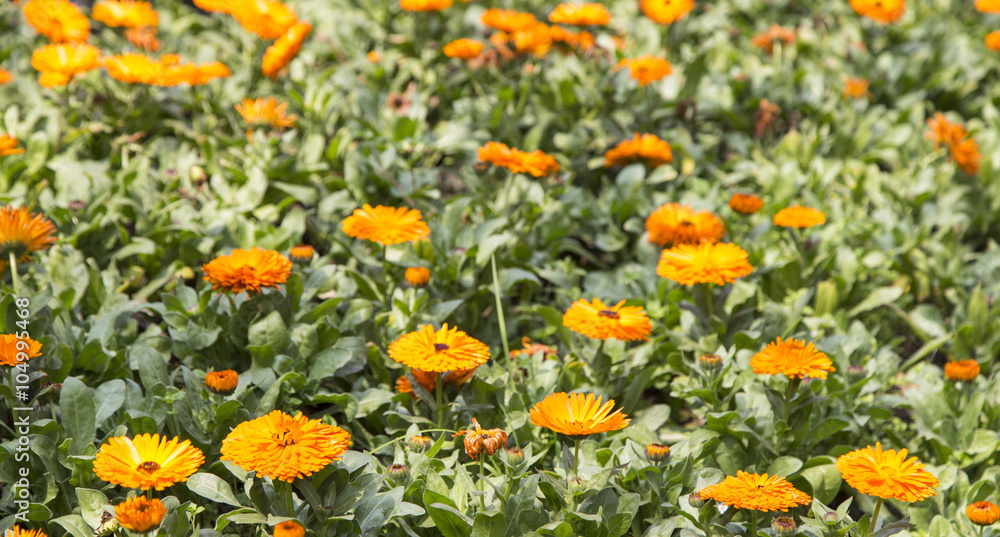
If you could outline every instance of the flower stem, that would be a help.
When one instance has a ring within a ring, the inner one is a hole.
[[[879,498],[877,502],[876,506],[871,522],[868,533],[869,536],[874,535],[876,526],[880,512],[883,502],[883,498]]]
[[[491,265],[493,280],[493,288],[498,316],[499,325],[501,333],[501,340],[505,355],[508,359],[508,366],[510,377],[510,382],[514,383],[514,360],[510,356],[509,344],[507,338],[507,332],[504,311],[501,298],[501,291],[496,264],[495,253],[491,255]]]
[[[281,489],[280,493],[286,516],[290,517],[294,517],[294,507],[292,487],[292,483],[281,481]]]
[[[437,420],[437,424],[439,428],[444,428],[444,415],[445,417],[443,399],[443,383],[444,373],[438,372],[436,379],[436,384],[435,393],[437,408],[436,406]]]
[[[477,486],[477,488],[484,493],[479,496],[480,504],[480,510],[485,512],[485,488],[483,485],[482,480],[485,480],[486,478],[484,474],[484,464],[485,454],[480,452],[479,457],[479,475],[481,482]]]
[[[388,245],[383,245],[382,251],[383,255],[383,278],[385,282],[385,290],[386,294],[385,301],[386,312],[392,312],[392,297],[394,290],[393,280],[391,279],[389,263],[387,259],[387,253]]]
[[[9,252],[9,259],[10,267],[12,278],[12,286],[16,297],[20,297],[20,284],[17,271],[17,266],[15,254],[13,252]]]
[[[710,325],[711,319],[714,313],[714,301],[712,291],[709,283],[702,283],[698,285],[700,286],[704,301],[704,309],[707,324]]]
[[[757,537],[758,533],[758,512],[753,509],[751,519],[751,532],[748,532],[748,536]]]
[[[598,376],[602,375],[603,370],[604,348],[606,340],[602,339],[599,344],[593,363],[593,367]]]
[[[574,473],[575,477],[579,477],[578,468],[579,466],[581,441],[579,439],[575,439],[574,467]]]

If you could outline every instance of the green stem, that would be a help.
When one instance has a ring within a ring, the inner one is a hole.
[[[753,509],[751,519],[751,529],[752,531],[748,533],[749,536],[756,537],[758,536],[758,512]]]
[[[436,379],[436,386],[435,393],[437,408],[436,406],[437,421],[438,428],[443,428],[444,424],[443,420],[445,415],[444,410],[445,408],[443,402],[443,383],[444,373],[438,373]]]
[[[280,493],[286,516],[290,517],[294,517],[294,505],[292,487],[292,483],[282,481],[280,488],[281,488]]]
[[[479,453],[479,475],[481,482],[477,485],[477,489],[484,494],[479,495],[480,505],[480,510],[485,512],[485,488],[483,485],[482,480],[485,480],[486,478],[484,474],[484,465],[485,453]]]
[[[599,376],[602,374],[603,370],[604,348],[606,340],[602,339],[599,344],[593,363],[593,367],[595,371]]]
[[[580,450],[581,442],[579,439],[575,439],[574,465],[574,473],[575,477],[579,477],[578,469],[580,457]]]
[[[498,315],[498,319],[501,332],[501,337],[502,345],[505,355],[509,358],[510,354],[504,311],[502,303],[500,285],[496,266],[495,253],[491,255],[491,266],[493,279],[495,299]],[[513,359],[509,359],[508,363],[510,374],[510,382],[514,383],[514,364]]]
[[[386,312],[391,312],[392,308],[392,296],[394,289],[393,281],[390,276],[390,266],[387,259],[387,245],[383,245],[383,276],[385,283],[385,293],[386,291],[385,304]]]
[[[13,287],[15,296],[19,297],[21,293],[20,290],[20,284],[17,272],[17,266],[16,257],[14,253],[10,251],[9,256],[10,267],[12,278],[12,287]]]
[[[868,533],[868,536],[874,535],[876,526],[880,512],[883,502],[883,498],[879,498],[877,502],[876,506],[871,522]]]
[[[706,319],[710,326],[711,319],[714,313],[714,299],[711,288],[709,283],[701,283],[699,285],[703,296]]]

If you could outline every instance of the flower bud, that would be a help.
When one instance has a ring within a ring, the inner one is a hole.
[[[814,301],[814,312],[816,316],[820,316],[830,314],[835,310],[839,302],[839,293],[835,282],[831,280],[826,280],[817,284],[817,289]]]
[[[523,463],[524,459],[524,453],[521,448],[515,446],[506,450],[506,454],[507,460],[510,466],[514,467],[518,466]]]
[[[773,519],[772,524],[772,528],[777,537],[793,537],[797,532],[797,526],[792,518],[785,516],[781,516]]]
[[[397,482],[401,482],[406,481],[409,476],[409,471],[408,467],[404,464],[400,464],[392,464],[388,469],[387,473],[388,477]]]
[[[700,356],[699,360],[702,367],[709,370],[716,370],[722,368],[722,358],[715,354],[709,353],[705,353]]]
[[[568,482],[568,488],[571,493],[573,493],[584,490],[586,483],[583,479],[578,477],[573,477]]]
[[[670,450],[669,446],[654,443],[646,445],[646,456],[648,460],[655,463],[664,462],[670,459]]]
[[[309,245],[301,244],[291,248],[290,253],[290,260],[299,264],[305,264],[311,261],[315,252],[315,248]]]
[[[863,366],[853,364],[848,367],[848,373],[851,378],[855,380],[860,380],[866,377],[867,372]]]
[[[419,453],[421,453],[429,449],[432,443],[430,438],[426,436],[417,435],[409,437],[408,446],[410,450]]]
[[[700,492],[696,492],[688,495],[688,502],[693,508],[700,509],[708,502],[700,496]]]
[[[825,524],[831,527],[834,527],[838,525],[840,521],[840,516],[837,512],[833,511],[829,511],[823,516],[823,520]]]

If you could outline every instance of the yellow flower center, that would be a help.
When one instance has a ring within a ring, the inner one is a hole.
[[[151,461],[147,461],[140,464],[137,468],[138,471],[148,474],[152,474],[161,468],[159,464],[155,462]]]
[[[449,345],[448,345],[444,343],[434,343],[434,348],[436,352],[442,352],[446,351],[450,349]]]
[[[289,431],[282,431],[284,432],[279,432],[274,435],[276,442],[284,446],[288,446],[295,445],[296,441],[293,434]]]
[[[603,310],[597,313],[599,316],[616,320],[621,318],[617,312],[610,310]]]

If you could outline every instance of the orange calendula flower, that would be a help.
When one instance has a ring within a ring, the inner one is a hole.
[[[869,81],[863,78],[848,77],[845,81],[843,91],[843,95],[848,98],[859,99],[870,96],[869,89]]]
[[[190,475],[194,474],[205,461],[202,451],[192,445],[189,440],[180,441],[178,437],[168,440],[166,436],[162,437],[158,434],[150,435],[148,433],[131,439],[124,436],[110,438],[107,443],[102,445],[94,460],[94,473],[102,480],[128,488],[153,489],[162,490],[179,482],[185,482]]]
[[[1000,0],[976,0],[975,5],[976,9],[981,12],[988,13],[1000,13]]]
[[[305,537],[305,527],[300,523],[293,520],[287,520],[276,525],[274,529],[274,537]]]
[[[443,375],[442,382],[445,385],[451,384],[456,385],[461,385],[471,380],[475,373],[476,367],[468,369],[438,373],[416,369],[411,369],[410,373],[420,386],[428,392],[433,393],[436,389],[437,379],[438,375]],[[396,391],[400,393],[409,393],[416,399],[417,397],[413,390],[409,377],[403,376],[397,379],[396,384]]]
[[[288,6],[277,0],[243,0],[238,4],[238,8],[229,13],[248,31],[256,34],[262,39],[277,39],[287,32],[298,20],[294,11]]]
[[[743,215],[750,215],[758,212],[764,207],[764,202],[760,197],[755,194],[734,193],[729,200],[728,204],[731,209],[736,212]]]
[[[278,252],[255,247],[250,250],[236,249],[229,255],[220,256],[203,266],[204,280],[213,284],[213,290],[223,290],[234,293],[239,293],[246,290],[248,294],[260,294],[264,287],[278,287],[286,282],[291,273],[292,262]]]
[[[115,512],[116,518],[121,526],[138,533],[144,533],[159,526],[166,514],[166,509],[161,500],[155,498],[149,499],[144,496],[136,496],[115,506]]]
[[[31,262],[31,253],[47,249],[55,242],[55,226],[40,214],[30,213],[26,207],[15,208],[8,206],[0,207],[0,271],[5,271],[11,254],[21,262]],[[0,137],[0,150],[4,146]]]
[[[553,28],[543,23],[538,23],[526,28],[515,32],[510,35],[510,39],[514,44],[515,51],[520,54],[533,54],[540,57],[545,56],[555,42]]]
[[[516,349],[510,352],[510,357],[513,358],[523,354],[531,356],[537,353],[543,353],[544,356],[548,356],[557,355],[557,351],[555,348],[539,343],[532,343],[529,337],[526,336],[522,338],[522,349]]]
[[[501,429],[491,429],[483,430],[477,420],[473,417],[472,422],[474,429],[466,430],[461,430],[454,434],[453,437],[465,436],[464,441],[465,451],[473,460],[477,460],[479,452],[484,453],[489,456],[493,455],[502,447],[506,447],[508,436],[506,432]]]
[[[305,39],[311,32],[313,26],[304,22],[299,22],[291,27],[266,50],[262,62],[263,73],[270,78],[277,79],[278,75],[298,54]]]
[[[465,60],[476,58],[483,50],[485,45],[480,41],[472,39],[462,38],[450,42],[443,47],[442,51],[447,57]]]
[[[538,150],[529,153],[494,142],[489,142],[478,150],[479,161],[487,162],[500,167],[504,167],[515,173],[528,173],[535,177],[539,177],[559,171],[559,166],[553,157]]]
[[[650,55],[647,55],[632,59],[624,59],[619,62],[615,69],[628,68],[632,78],[636,80],[639,84],[644,86],[664,78],[672,72],[672,66],[667,60]]]
[[[988,501],[980,501],[967,506],[966,513],[969,520],[975,524],[982,526],[987,526],[996,523],[1000,518],[1000,506]]]
[[[692,285],[700,283],[713,283],[717,285],[725,285],[751,273],[753,269],[748,260],[747,252],[734,244],[704,242],[696,245],[680,244],[663,251],[657,269],[657,274],[664,278],[672,280],[683,285]]]
[[[110,56],[103,59],[102,64],[111,77],[122,82],[133,84],[156,85],[164,68],[159,61],[144,55],[132,53],[127,54]]]
[[[894,22],[899,19],[903,15],[905,8],[905,0],[850,0],[851,7],[860,15],[864,16],[881,23],[886,24]]]
[[[8,366],[12,367],[42,355],[41,351],[42,347],[41,343],[30,338],[19,338],[13,334],[0,334],[0,365]]]
[[[448,8],[453,4],[452,0],[400,0],[400,6],[404,11],[419,12],[424,12],[441,11]]]
[[[14,76],[9,72],[1,68],[0,69],[0,86],[14,80]]]
[[[101,22],[110,27],[120,27],[135,28],[147,26],[154,27],[158,25],[159,21],[158,14],[149,2],[137,0],[102,0],[94,6],[91,16],[94,20]]]
[[[530,410],[531,423],[568,436],[584,436],[622,429],[628,425],[630,421],[620,409],[613,412],[614,400],[609,400],[602,405],[602,397],[591,394],[574,393],[570,394],[562,392],[549,395]]]
[[[592,33],[585,31],[581,31],[575,32],[567,30],[557,26],[553,26],[549,28],[550,37],[554,43],[561,43],[571,47],[586,51],[594,47],[596,42],[596,38]]]
[[[21,7],[26,20],[39,33],[43,35],[53,43],[80,43],[86,41],[90,33],[89,21],[76,5],[67,0],[30,0]]]
[[[290,253],[290,260],[296,263],[308,263],[313,258],[315,251],[313,246],[302,244],[291,248]]]
[[[419,240],[428,237],[431,231],[422,218],[421,212],[416,209],[397,208],[365,204],[362,208],[356,209],[352,215],[345,218],[342,224],[342,230],[348,235],[354,238],[373,241],[383,245],[397,244]]]
[[[324,468],[332,461],[340,460],[347,450],[351,440],[350,433],[341,428],[325,424],[318,420],[310,420],[300,412],[294,417],[276,410],[264,416],[238,424],[222,442],[221,459],[231,461],[247,471],[255,471],[258,477],[269,477],[291,483],[296,479],[308,476]]]
[[[24,149],[17,147],[18,139],[7,134],[0,134],[0,157],[4,157],[19,154],[25,153]]]
[[[581,299],[573,303],[563,316],[563,325],[572,330],[593,339],[616,339],[625,341],[640,340],[647,340],[652,328],[651,322],[642,307],[632,306],[624,306],[626,301],[622,300],[613,306],[609,306],[596,298],[591,302]]]
[[[907,450],[883,450],[879,442],[875,447],[871,446],[842,455],[838,459],[836,465],[846,482],[861,493],[885,499],[895,499],[906,502],[916,502],[935,495],[934,487],[938,487],[939,481],[933,475],[924,469],[924,465],[915,457],[906,460]]]
[[[989,33],[985,38],[985,43],[987,47],[993,50],[1000,51],[1000,29]]]
[[[128,28],[125,32],[126,39],[134,46],[142,50],[149,52],[155,52],[159,51],[161,47],[161,43],[157,37],[157,30],[155,27],[144,26],[135,28]]]
[[[750,365],[754,372],[758,374],[773,375],[783,374],[789,377],[826,379],[828,372],[836,371],[827,355],[817,350],[811,342],[807,344],[804,340],[790,339],[783,340],[779,337],[776,342],[769,343],[764,349],[753,356]]]
[[[671,163],[673,159],[671,146],[666,142],[652,134],[643,134],[635,133],[632,139],[623,141],[605,153],[606,166],[625,165],[638,160],[643,160],[651,168],[655,168],[661,165]]]
[[[247,132],[248,140],[252,140],[252,128],[266,126],[280,130],[294,126],[297,116],[293,115],[289,116],[286,113],[289,103],[280,103],[273,97],[265,98],[245,99],[239,104],[235,105],[235,108],[249,125]]]
[[[964,172],[970,175],[974,175],[979,171],[981,155],[979,151],[977,142],[971,138],[950,146],[950,156]]]
[[[608,24],[611,19],[611,15],[607,8],[602,4],[598,3],[585,3],[581,4],[569,3],[564,3],[557,6],[549,15],[549,21],[553,23],[580,26],[602,26]]]
[[[944,373],[947,380],[955,381],[970,382],[980,375],[980,366],[976,360],[968,359],[969,360],[951,361],[945,364]]]
[[[193,0],[194,5],[207,12],[217,12],[230,14],[237,10],[240,2],[240,0]]]
[[[481,18],[481,22],[485,25],[505,33],[509,34],[528,29],[533,26],[538,22],[533,14],[507,9],[492,8],[485,11]]]
[[[822,224],[826,222],[825,214],[820,210],[796,205],[782,209],[774,215],[773,220],[774,224],[782,227],[805,228],[811,227]]]
[[[208,82],[217,78],[225,78],[230,76],[231,72],[228,67],[220,62],[217,61],[197,66],[187,71],[185,81],[192,86],[207,84]]]
[[[367,59],[372,63],[378,63],[381,59],[381,55],[378,51],[372,50],[374,51],[369,51],[367,54]]]
[[[12,529],[8,530],[10,532],[4,534],[4,537],[48,537],[42,530],[37,529],[31,530],[25,529],[15,525]]]
[[[809,495],[797,489],[783,477],[757,474],[738,471],[736,476],[727,476],[725,480],[720,483],[703,488],[698,495],[704,500],[713,499],[728,506],[738,509],[744,509],[762,511],[786,511],[790,508],[800,505],[811,503],[812,499]]]
[[[663,24],[670,24],[683,18],[693,9],[694,5],[693,0],[641,0],[640,6],[644,14],[654,21]]]
[[[961,123],[954,123],[949,121],[942,113],[938,112],[931,118],[926,121],[927,125],[931,130],[925,134],[925,138],[935,142],[935,150],[943,146],[949,147],[959,143],[968,135]]]
[[[718,242],[724,235],[725,229],[721,220],[709,211],[695,211],[691,206],[674,203],[668,203],[656,209],[647,219],[645,224],[649,235],[648,241],[665,247],[680,244],[697,244],[703,242]]]
[[[754,37],[751,41],[751,45],[760,48],[764,49],[767,54],[773,54],[773,46],[775,42],[779,41],[787,45],[794,43],[796,36],[796,32],[773,23],[769,30]]]
[[[430,270],[425,267],[410,267],[406,269],[404,276],[406,281],[411,285],[420,287],[428,284],[431,276]]]
[[[415,369],[430,372],[461,371],[473,369],[489,360],[490,352],[486,345],[454,327],[450,329],[445,322],[440,330],[435,331],[432,325],[425,325],[416,331],[403,335],[389,346],[388,353],[393,360]]]
[[[64,43],[47,45],[40,49],[35,50],[32,55],[32,66],[41,73],[38,83],[44,87],[54,87],[68,84],[74,76],[96,68],[100,66],[100,50],[86,43]]]
[[[237,373],[233,370],[222,370],[224,371],[211,372],[207,373],[205,381],[206,387],[213,393],[220,395],[229,395],[234,392],[238,384],[239,378]]]

